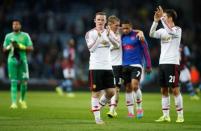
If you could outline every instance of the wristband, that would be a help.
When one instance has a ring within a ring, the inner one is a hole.
[[[25,46],[21,44],[19,44],[19,48],[23,50],[26,50],[26,46]]]

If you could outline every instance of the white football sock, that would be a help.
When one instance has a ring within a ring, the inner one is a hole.
[[[94,115],[95,120],[100,119],[101,119],[100,114],[100,110],[99,99],[94,97],[91,97],[91,108]]]
[[[103,94],[100,99],[99,101],[99,105],[100,103],[101,108],[106,105],[109,101],[106,97],[105,94]]]
[[[179,94],[179,95],[174,97],[175,101],[175,104],[178,116],[182,116],[183,118],[183,99],[181,94]]]
[[[139,89],[135,92],[134,90],[134,95],[136,100],[137,106],[136,105],[137,109],[142,109],[142,93],[140,88],[137,88]]]
[[[162,102],[161,100],[163,114],[165,116],[169,116],[169,112],[170,102],[170,96],[162,96]]]
[[[111,98],[110,107],[110,112],[114,112],[116,105],[117,107],[116,100],[116,94]]]
[[[128,113],[134,114],[134,101],[133,94],[131,91],[130,93],[126,93],[126,105],[128,109]]]

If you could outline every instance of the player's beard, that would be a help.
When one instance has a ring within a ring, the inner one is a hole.
[[[17,33],[20,32],[20,29],[13,29],[13,32]]]

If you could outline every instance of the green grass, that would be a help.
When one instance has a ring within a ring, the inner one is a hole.
[[[104,125],[96,125],[94,122],[92,113],[90,111],[90,93],[82,92],[76,93],[76,97],[72,98],[62,97],[53,92],[28,92],[28,96],[27,100],[28,104],[28,110],[23,110],[19,108],[15,110],[9,109],[10,103],[10,93],[0,91],[0,131],[11,131],[9,130],[20,131],[47,131],[64,131],[100,131],[104,130],[109,131],[109,130],[116,131],[120,130],[123,131],[127,130],[146,131],[181,131],[197,131],[201,130],[201,101],[194,101],[190,100],[188,95],[184,95],[184,107],[185,123],[179,124],[175,122],[176,118],[176,110],[175,112],[173,97],[171,100],[171,112],[170,112],[172,121],[169,123],[157,123],[153,121],[161,116],[161,105],[160,94],[143,93],[143,97],[144,117],[140,120],[127,118],[127,109],[125,103],[124,93],[121,93],[120,100],[117,111],[118,113],[118,117],[113,119],[107,118],[106,113],[108,111],[108,107],[105,107],[102,112],[102,117],[106,124]]]

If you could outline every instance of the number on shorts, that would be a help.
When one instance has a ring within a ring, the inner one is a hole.
[[[137,71],[137,73],[136,77],[139,77],[140,75],[140,71]]]
[[[169,81],[170,83],[174,83],[175,81],[175,76],[171,76],[170,74],[169,79],[170,77]]]

